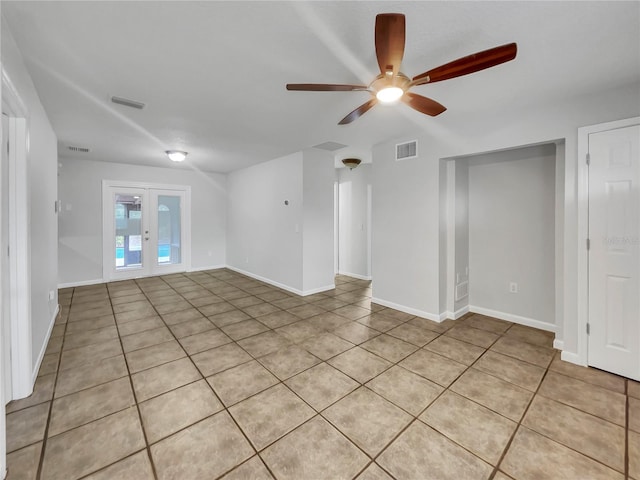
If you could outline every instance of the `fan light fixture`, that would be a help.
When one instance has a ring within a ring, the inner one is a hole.
[[[346,158],[342,160],[342,162],[345,166],[351,170],[352,170],[358,166],[361,162],[361,160],[356,158]]]
[[[169,159],[174,162],[180,162],[184,161],[188,153],[189,152],[174,150],[168,150],[165,152]]]
[[[404,90],[398,87],[388,87],[384,88],[377,92],[376,96],[378,100],[384,103],[391,103],[396,101],[401,98],[404,93]]]

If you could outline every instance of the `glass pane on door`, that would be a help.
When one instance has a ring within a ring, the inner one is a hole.
[[[142,197],[138,195],[115,193],[115,207],[115,262],[116,270],[142,266]]]
[[[158,195],[157,199],[158,211],[157,252],[157,265],[177,264],[181,264],[181,197],[176,195]]]

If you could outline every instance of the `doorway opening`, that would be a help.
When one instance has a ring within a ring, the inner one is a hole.
[[[336,273],[364,280],[372,280],[371,248],[372,186],[371,182],[372,164],[362,164],[357,168],[351,170],[344,168],[337,169],[337,182],[335,186],[335,250],[336,254],[335,267]]]
[[[556,333],[556,347],[561,346],[563,300],[562,296],[564,199],[564,142],[560,140],[501,151],[441,160],[446,194],[446,234],[442,237],[446,242],[446,309],[448,318],[458,318],[469,311]]]

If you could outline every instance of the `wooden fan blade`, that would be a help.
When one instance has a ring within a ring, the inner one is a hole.
[[[394,76],[398,74],[403,57],[405,42],[405,16],[401,14],[386,13],[377,15],[375,27],[375,45],[377,60],[382,74],[385,75],[388,71],[392,71]]]
[[[514,59],[517,53],[517,47],[516,43],[511,43],[473,54],[456,60],[426,72],[417,76],[412,79],[412,85],[418,85],[450,79],[469,74],[501,64]]]
[[[286,87],[287,90],[298,91],[366,91],[368,87],[360,85],[336,84],[287,84]]]
[[[339,122],[339,125],[343,125],[348,124],[352,122],[361,116],[365,113],[377,103],[377,98],[374,97],[370,100],[362,105],[350,113]]]
[[[446,107],[431,99],[420,95],[409,92],[406,92],[402,98],[403,102],[419,112],[432,116],[436,116],[442,113],[446,110]]]

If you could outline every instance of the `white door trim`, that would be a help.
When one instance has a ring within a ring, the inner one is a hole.
[[[112,272],[110,265],[112,257],[104,246],[111,242],[112,219],[107,217],[104,213],[106,206],[111,204],[111,199],[109,193],[112,188],[129,188],[161,190],[181,192],[184,192],[185,201],[182,210],[183,249],[182,253],[183,257],[184,271],[191,271],[191,187],[183,185],[159,184],[153,183],[110,180],[102,180],[102,194],[103,202],[102,206],[103,218],[103,281],[108,283],[112,278]],[[136,278],[134,274],[131,278]]]
[[[587,241],[589,230],[589,211],[588,207],[589,201],[589,188],[588,167],[586,161],[589,150],[589,135],[595,133],[627,127],[640,124],[640,116],[621,120],[578,128],[578,152],[577,185],[578,236],[577,241],[578,263],[578,300],[577,319],[578,337],[577,360],[579,364],[586,366],[588,362],[588,336],[586,331],[589,311],[588,306],[588,262]]]
[[[30,199],[28,184],[28,167],[27,146],[28,130],[26,118],[9,118],[9,140],[11,144],[9,155],[10,182],[9,195],[12,200],[9,213],[10,276],[12,355],[12,386],[14,399],[24,398],[32,393],[32,342],[31,328],[30,231],[29,225]]]
[[[10,247],[9,264],[11,322],[12,393],[13,399],[23,398],[31,394],[33,388],[31,323],[30,238],[30,209],[28,149],[28,124],[29,114],[22,99],[6,71],[2,68],[2,111],[9,116],[9,140],[12,145],[8,156],[9,164],[9,196],[10,200],[9,223],[9,243]]]
[[[14,146],[8,155],[9,169],[9,247],[10,318],[11,332],[11,372],[12,398],[5,398],[4,381],[0,381],[0,414],[3,418],[0,422],[0,475],[3,479],[6,474],[6,438],[5,403],[10,400],[28,396],[33,390],[32,375],[31,301],[30,285],[29,202],[28,151],[28,123],[29,113],[22,99],[6,71],[1,68],[1,87],[2,110],[9,118],[9,140]],[[0,357],[0,372],[5,373],[3,366],[4,353]],[[0,339],[0,345],[4,346],[4,339]]]

